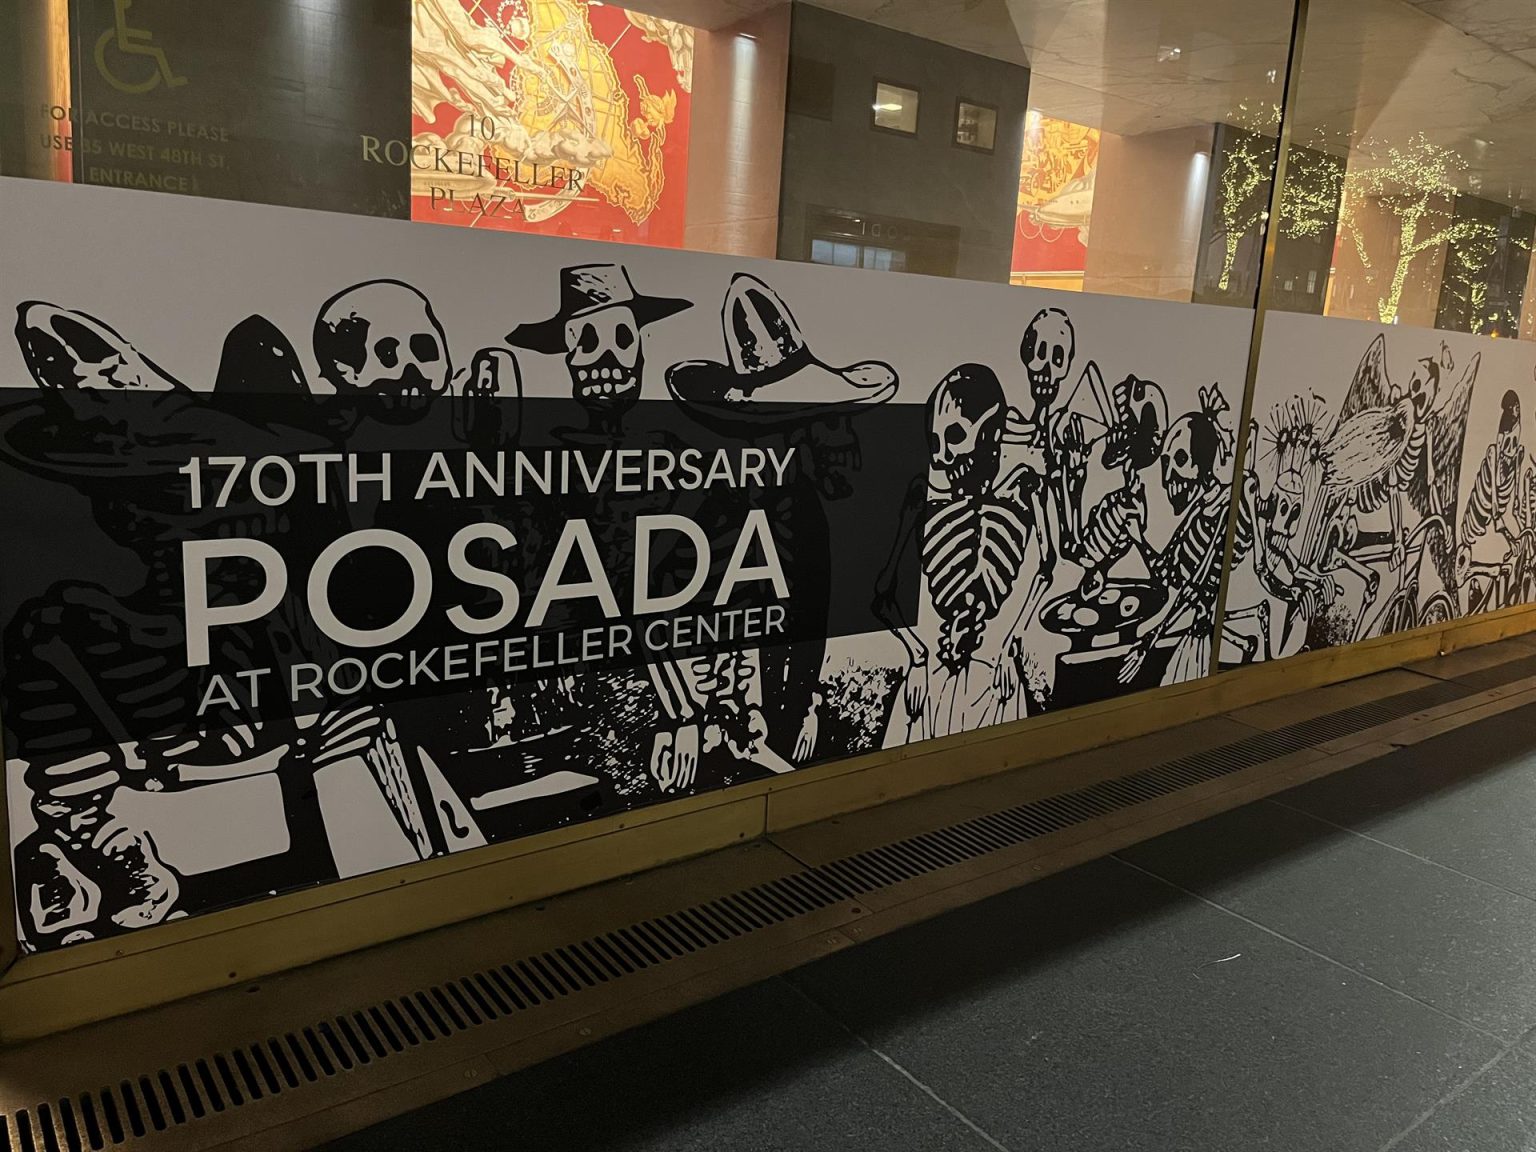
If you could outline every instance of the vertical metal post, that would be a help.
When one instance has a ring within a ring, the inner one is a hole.
[[[1220,583],[1214,614],[1210,674],[1214,674],[1219,667],[1229,585],[1232,575],[1236,537],[1249,444],[1249,437],[1266,317],[1272,302],[1275,258],[1294,116],[1301,75],[1309,0],[1296,0],[1283,95],[1276,158],[1258,280],[1258,289],[1245,383],[1236,436],[1231,496]]]

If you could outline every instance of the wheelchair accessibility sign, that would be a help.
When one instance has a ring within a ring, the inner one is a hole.
[[[175,74],[163,48],[153,43],[154,35],[151,30],[129,27],[128,16],[133,0],[114,0],[114,26],[104,30],[95,42],[94,59],[98,72],[115,89],[128,94],[144,94],[162,85],[168,88],[183,86],[188,82],[186,77]]]

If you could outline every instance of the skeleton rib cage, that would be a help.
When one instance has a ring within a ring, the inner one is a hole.
[[[985,628],[1013,592],[1023,565],[1029,530],[1014,508],[1002,501],[973,497],[931,502],[922,545],[922,565],[933,606],[942,623],[938,652],[941,663],[953,672],[963,670],[979,650]]]

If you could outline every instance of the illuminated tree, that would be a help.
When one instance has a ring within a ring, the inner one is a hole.
[[[1221,153],[1217,200],[1224,240],[1223,261],[1217,288],[1228,292],[1242,239],[1261,224],[1268,214],[1268,196],[1276,155],[1276,140],[1267,133],[1280,122],[1279,104],[1250,106],[1244,102],[1230,117],[1228,144]]]
[[[1378,293],[1377,310],[1380,321],[1391,324],[1396,320],[1411,266],[1418,257],[1448,245],[1468,283],[1473,283],[1492,255],[1497,230],[1486,222],[1454,215],[1459,188],[1455,179],[1469,167],[1456,151],[1433,144],[1423,133],[1415,134],[1402,146],[1362,146],[1364,165],[1352,167],[1346,176],[1340,216],[1341,230],[1350,238],[1368,282]],[[1394,218],[1398,228],[1397,253],[1389,275],[1374,262],[1361,216],[1365,203],[1377,204]]]
[[[1290,239],[1303,239],[1321,236],[1337,227],[1345,179],[1345,161],[1317,147],[1293,146],[1287,152],[1287,171],[1280,204],[1280,225],[1282,234]]]

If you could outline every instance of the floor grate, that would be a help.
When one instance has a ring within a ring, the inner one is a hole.
[[[1475,689],[1455,682],[1438,681],[1419,688],[1159,763],[1128,775],[988,814],[845,857],[720,897],[397,996],[299,1028],[100,1087],[0,1115],[0,1149],[4,1152],[87,1152],[153,1141],[152,1136],[357,1071],[394,1056],[585,992],[768,928],[1289,754],[1472,695]]]

